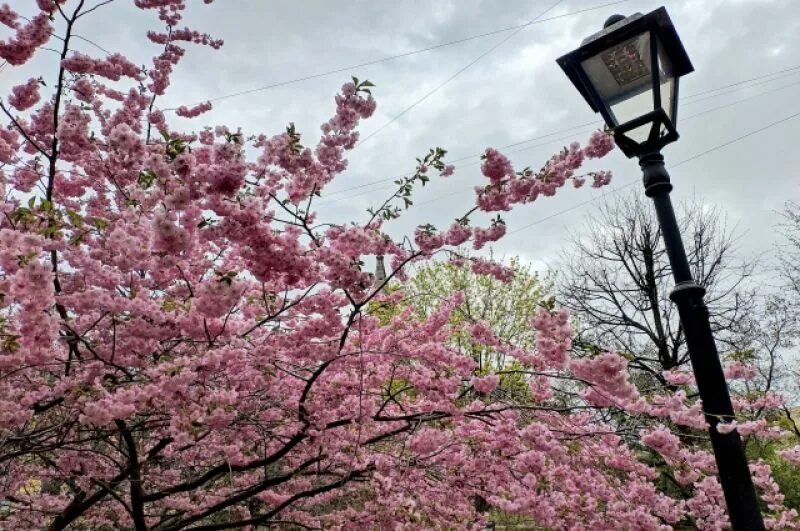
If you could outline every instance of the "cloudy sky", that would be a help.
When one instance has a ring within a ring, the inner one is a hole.
[[[366,218],[365,209],[391,194],[391,180],[413,169],[415,158],[434,146],[445,147],[458,168],[454,177],[435,182],[416,194],[414,208],[388,229],[394,234],[409,233],[421,222],[444,226],[469,208],[472,188],[481,181],[477,155],[488,146],[516,145],[505,150],[518,167],[537,167],[568,141],[587,139],[594,116],[554,62],[556,58],[577,46],[584,37],[599,30],[607,15],[647,12],[665,3],[697,71],[682,81],[679,129],[682,139],[665,150],[675,186],[674,199],[677,203],[694,196],[722,208],[741,235],[741,252],[753,256],[771,252],[776,242],[777,211],[787,199],[799,199],[800,116],[770,125],[800,111],[800,4],[795,0],[628,0],[605,6],[612,0],[460,0],[331,1],[219,0],[207,7],[198,0],[189,0],[188,25],[226,40],[220,52],[192,48],[176,74],[171,94],[158,102],[163,109],[213,99],[215,107],[200,122],[240,127],[247,133],[276,133],[294,121],[309,145],[333,110],[332,94],[352,75],[375,82],[378,111],[362,128],[362,139],[377,131],[352,153],[350,169],[328,188],[319,205],[322,219],[340,221]],[[638,165],[617,152],[591,167],[613,170],[614,180],[610,189],[566,189],[555,198],[545,198],[505,216],[509,231],[516,231],[495,247],[496,254],[519,255],[540,269],[552,264],[568,233],[578,229],[605,194],[640,191]],[[144,64],[157,51],[139,37],[153,23],[152,13],[138,13],[127,0],[119,0],[81,20],[78,34],[113,52],[119,51]],[[31,71],[5,68],[0,74],[3,84],[27,78]],[[55,54],[41,53],[32,68],[53,68]],[[414,54],[406,53],[487,33],[488,35]],[[317,77],[264,90],[254,89],[311,76]],[[519,30],[498,31],[537,19],[544,20]],[[96,55],[98,50],[83,40],[76,47]],[[406,56],[365,66],[354,66],[401,54]],[[251,93],[214,100],[243,90]],[[741,141],[735,139],[769,125]],[[341,73],[315,76],[339,68]]]

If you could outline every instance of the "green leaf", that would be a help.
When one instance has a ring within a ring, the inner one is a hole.
[[[96,228],[99,230],[102,230],[108,227],[109,223],[107,221],[100,218],[92,218],[91,220],[91,224]]]
[[[141,171],[138,177],[137,182],[142,188],[147,189],[151,187],[157,178],[156,174],[151,170]]]
[[[83,218],[77,212],[67,209],[67,216],[71,224],[76,227],[79,228],[83,227]]]

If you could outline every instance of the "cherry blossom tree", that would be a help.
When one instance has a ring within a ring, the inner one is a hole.
[[[559,529],[666,529],[689,522],[705,529],[722,529],[727,521],[711,453],[689,447],[667,427],[627,433],[607,421],[609,410],[703,427],[702,408],[681,393],[644,398],[628,380],[624,358],[612,352],[573,360],[567,312],[542,308],[531,323],[536,344],[526,350],[502,340],[484,323],[454,323],[450,317],[463,301],[462,293],[450,294],[422,319],[411,305],[386,323],[366,311],[370,302],[402,297],[402,291],[382,291],[385,284],[404,277],[409,264],[440,258],[463,260],[454,248],[471,243],[476,249],[505,235],[501,216],[481,226],[473,220],[515,208],[592,180],[597,188],[610,182],[608,172],[578,174],[585,159],[603,157],[614,145],[602,131],[553,155],[539,170],[515,170],[503,154],[488,148],[481,169],[488,183],[476,190],[475,205],[444,230],[422,224],[409,239],[393,240],[382,227],[403,214],[410,194],[435,174],[446,177],[455,173],[439,147],[420,157],[411,177],[399,180],[397,191],[362,220],[344,223],[318,220],[313,202],[347,166],[345,154],[358,144],[358,125],[376,110],[369,81],[345,83],[314,147],[305,147],[294,125],[272,136],[217,127],[180,132],[158,104],[188,47],[220,48],[220,40],[181,25],[185,3],[180,0],[133,0],[137,7],[154,13],[167,30],[146,33],[156,57],[143,69],[119,53],[97,58],[72,51],[75,28],[99,9],[114,9],[111,1],[39,0],[25,14],[2,4],[0,20],[10,35],[0,42],[0,59],[21,68],[58,32],[59,62],[55,80],[44,87],[37,77],[11,89],[0,105],[7,121],[0,133],[0,211],[0,526],[10,529],[236,529],[275,526],[290,528],[480,528],[490,509],[521,515],[540,527]],[[517,402],[492,397],[500,376],[478,373],[475,359],[452,347],[451,337],[464,334],[517,362],[531,389],[530,398]],[[785,510],[767,466],[753,467],[773,529],[796,527],[796,514]],[[649,447],[682,474],[675,478],[693,492],[687,501],[655,486],[661,469],[640,456]],[[490,260],[474,258],[469,265],[475,273],[509,281],[514,272]],[[383,282],[362,269],[362,258],[381,255],[391,262]],[[570,380],[576,391],[568,402],[553,400],[554,382]],[[178,108],[181,118],[198,118],[211,107],[208,103]],[[767,430],[745,422],[720,429]]]

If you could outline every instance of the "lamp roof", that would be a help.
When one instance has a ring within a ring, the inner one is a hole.
[[[613,22],[614,18],[608,19],[612,23],[598,32],[584,39],[579,48],[557,59],[558,63],[572,82],[583,96],[594,112],[600,112],[592,95],[595,89],[586,86],[579,71],[581,62],[601,52],[638,35],[648,31],[652,32],[660,42],[670,58],[673,75],[677,77],[690,73],[694,69],[677,32],[665,8],[661,7],[645,15],[638,13]]]

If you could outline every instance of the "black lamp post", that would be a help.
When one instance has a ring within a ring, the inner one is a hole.
[[[638,13],[628,17],[614,15],[607,20],[602,31],[584,40],[580,47],[558,59],[558,63],[595,112],[599,112],[614,135],[617,145],[630,158],[636,156],[642,169],[645,194],[653,200],[676,285],[669,296],[677,307],[701,398],[731,523],[734,530],[763,530],[764,526],[756,494],[739,434],[735,430],[727,434],[718,433],[716,424],[733,420],[733,408],[709,322],[708,310],[703,299],[705,290],[693,280],[669,194],[672,188],[660,149],[679,138],[676,128],[679,77],[693,71],[693,66],[664,7],[644,15]]]

